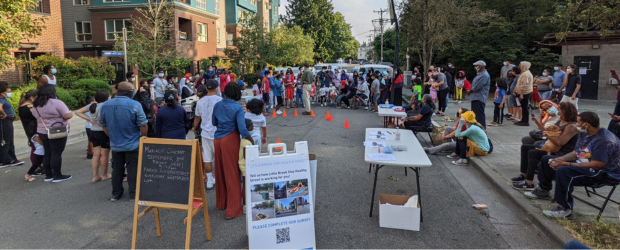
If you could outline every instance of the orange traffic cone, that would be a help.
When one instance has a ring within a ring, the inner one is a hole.
[[[349,125],[348,119],[346,119],[345,122],[344,127],[345,129],[349,129],[350,128]]]
[[[315,115],[312,109],[311,111],[311,117],[315,117]]]
[[[286,110],[283,110],[282,118],[283,117],[287,117]]]
[[[330,114],[328,110],[326,113],[326,117],[330,117]]]
[[[277,138],[277,143],[281,143],[280,138]],[[277,147],[276,150],[282,150],[282,148],[281,147]]]
[[[295,109],[294,116],[297,117],[298,115],[297,109]]]
[[[273,112],[272,115],[273,118],[277,117],[275,111],[276,110],[271,111]]]

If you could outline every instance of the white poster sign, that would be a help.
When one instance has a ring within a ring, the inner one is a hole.
[[[587,75],[587,72],[588,68],[586,67],[580,67],[579,70],[579,75]]]
[[[265,156],[259,156],[258,146],[250,146],[246,148],[246,187],[245,192],[247,209],[246,209],[249,243],[249,249],[303,249],[316,248],[314,223],[313,189],[311,179],[308,149],[307,142],[295,142],[295,152],[287,152],[285,144],[269,144],[269,154]],[[273,150],[277,147],[283,148],[283,153],[274,155]]]

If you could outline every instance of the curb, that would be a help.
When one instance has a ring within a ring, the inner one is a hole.
[[[470,157],[470,164],[476,169],[499,191],[502,196],[506,198],[515,205],[515,207],[523,211],[526,219],[541,229],[547,232],[548,237],[557,244],[557,248],[564,249],[565,244],[575,239],[572,235],[561,226],[556,223],[552,220],[547,218],[543,215],[541,210],[532,205],[521,193],[511,188],[507,185],[506,180],[502,179],[491,167],[478,157]]]

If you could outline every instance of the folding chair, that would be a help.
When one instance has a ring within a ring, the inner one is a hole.
[[[590,195],[595,195],[606,200],[603,203],[600,207],[573,195],[573,198],[582,202],[590,206],[599,210],[599,213],[596,220],[598,221],[600,218],[609,201],[614,203],[620,205],[619,201],[612,200],[611,198],[616,188],[620,183],[620,181],[604,181],[606,182],[599,183],[593,184],[595,185],[584,186],[586,193],[588,197],[593,197]],[[610,185],[611,189],[607,196],[603,196],[596,191],[597,188],[601,188]],[[587,189],[591,187],[591,190]]]

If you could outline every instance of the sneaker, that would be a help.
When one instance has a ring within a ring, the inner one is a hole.
[[[22,161],[16,160],[8,164],[11,166],[17,166],[22,165],[25,163]]]
[[[72,178],[72,176],[70,175],[61,175],[63,176],[53,178],[52,182],[55,183],[56,183],[68,180]]]
[[[466,166],[468,165],[468,161],[465,159],[460,159],[456,161],[454,161],[450,162],[454,165]]]
[[[111,202],[115,202],[121,199],[122,197],[122,195],[118,196],[115,196],[110,199]]]
[[[535,188],[534,184],[529,184],[529,186],[525,180],[522,181],[517,183],[513,183],[512,187],[515,189],[519,190],[523,190],[530,191],[534,190]]]
[[[275,114],[282,114],[283,112],[279,110],[275,112],[277,113]]]
[[[10,163],[1,163],[0,166],[0,168],[10,167],[11,166]]]
[[[206,189],[209,190],[213,189],[215,184],[215,180],[213,180],[209,178],[208,179],[206,183]]]
[[[561,219],[572,219],[573,216],[571,208],[570,210],[559,205],[557,207],[552,209],[553,210],[544,210],[543,213],[546,217],[550,218]]]
[[[518,175],[520,176],[514,177],[510,180],[514,183],[516,183],[521,182],[525,180],[525,177],[522,175]]]
[[[451,154],[446,157],[452,159],[456,159],[460,158],[460,156],[454,153]]]
[[[47,182],[53,181],[54,178],[52,177],[45,177],[44,181]]]
[[[552,198],[550,197],[549,192],[551,191],[541,189],[540,186],[537,186],[533,191],[529,192],[525,192],[524,195],[527,198],[535,200],[540,199],[548,200]]]
[[[368,107],[365,107],[365,110],[368,110]]]

